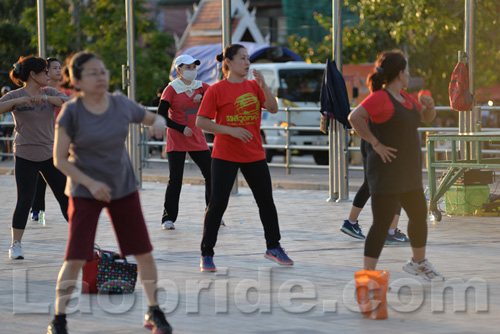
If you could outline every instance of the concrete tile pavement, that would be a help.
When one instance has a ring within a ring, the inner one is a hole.
[[[162,231],[160,224],[161,210],[166,183],[144,182],[141,198],[159,272],[160,301],[176,333],[251,333],[256,334],[315,333],[498,333],[500,304],[500,280],[498,269],[500,218],[462,217],[444,217],[442,222],[429,225],[428,258],[448,279],[444,284],[430,284],[403,272],[401,267],[412,254],[408,245],[389,246],[384,249],[378,268],[391,271],[388,319],[379,321],[365,319],[360,315],[354,297],[353,274],[361,268],[364,243],[340,233],[338,229],[350,210],[351,202],[336,203],[326,202],[328,191],[321,190],[274,189],[274,197],[280,219],[283,246],[295,262],[294,267],[281,267],[263,258],[265,243],[256,205],[249,188],[239,187],[239,196],[232,196],[224,218],[228,226],[220,230],[215,258],[218,274],[199,273],[199,254],[204,206],[203,187],[198,185],[184,185],[181,197],[179,218],[174,231]],[[47,192],[47,225],[43,227],[29,220],[23,242],[25,261],[8,260],[7,251],[10,244],[10,222],[16,195],[14,176],[1,175],[0,180],[0,218],[3,224],[0,240],[4,252],[0,259],[0,333],[43,333],[52,316],[55,284],[65,248],[67,226],[50,191]],[[75,312],[68,317],[70,333],[148,333],[141,325],[146,306],[142,286],[138,284],[134,295],[75,295],[69,307]],[[103,212],[96,241],[104,249],[117,250],[112,228]],[[371,215],[369,203],[359,219],[366,233],[370,224]],[[406,232],[407,218],[403,214],[399,228]]]

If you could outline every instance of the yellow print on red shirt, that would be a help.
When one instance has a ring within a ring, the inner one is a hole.
[[[237,98],[234,104],[235,108],[235,115],[226,115],[226,121],[228,125],[236,126],[256,124],[256,122],[260,117],[260,103],[258,99],[255,95],[251,93],[247,93]]]

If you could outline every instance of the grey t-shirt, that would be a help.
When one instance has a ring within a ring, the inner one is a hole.
[[[74,164],[78,169],[91,178],[107,184],[112,190],[111,195],[113,199],[118,199],[137,191],[137,183],[125,144],[126,139],[128,135],[130,123],[139,123],[144,119],[145,109],[118,92],[118,94],[109,95],[109,109],[101,114],[93,114],[86,109],[80,98],[76,98],[64,104],[56,124],[64,128],[71,140],[69,151],[70,155],[68,161]],[[66,195],[74,197],[94,198],[90,191],[82,185],[73,181],[68,177],[65,191]]]
[[[27,104],[20,104],[16,105],[11,109],[13,117],[15,125],[14,150],[15,155],[24,159],[37,162],[51,159],[53,155],[55,112],[55,106],[49,102],[45,102],[40,104],[34,104],[31,106]],[[22,88],[10,92],[1,98],[0,102],[4,102],[9,100],[27,96],[31,96]],[[41,89],[43,94],[50,96],[57,96],[66,101],[69,99],[66,95],[51,87],[46,87]]]

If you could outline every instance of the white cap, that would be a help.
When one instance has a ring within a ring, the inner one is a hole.
[[[174,60],[174,64],[176,68],[184,64],[191,64],[196,63],[194,64],[199,65],[202,63],[197,59],[196,59],[189,55],[185,54],[179,56]]]

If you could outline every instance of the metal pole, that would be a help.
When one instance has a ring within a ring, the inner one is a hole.
[[[291,174],[291,170],[290,166],[291,162],[291,155],[290,144],[291,146],[290,139],[291,137],[290,132],[291,116],[290,107],[287,106],[285,109],[286,115],[286,127],[285,131],[286,135],[286,147],[285,152],[286,170],[286,174],[289,175]]]
[[[335,152],[336,150],[335,145],[336,141],[334,136],[335,132],[334,128],[336,124],[335,120],[331,119],[330,120],[328,137],[329,135],[329,174],[328,172],[329,180],[329,197],[326,202],[330,202],[335,201],[338,197],[338,189],[335,188],[336,184],[335,175],[336,175],[335,170]]]
[[[135,34],[134,29],[135,25],[134,20],[134,15],[133,0],[125,0],[126,14],[127,40],[127,55],[128,77],[128,97],[135,102],[136,98],[136,79],[135,75],[136,71],[135,64]],[[129,154],[134,171],[139,181],[139,187],[142,188],[142,169],[140,165],[139,140],[139,124],[131,124],[129,127],[129,134],[127,142]]]
[[[469,89],[472,95],[475,91],[475,44],[475,0],[465,0],[464,41],[464,48],[466,51],[469,74]],[[464,117],[464,132],[469,133],[473,132],[476,125],[476,119],[474,111],[475,99],[471,109],[463,113]],[[469,146],[465,148],[465,154],[468,154],[467,158],[475,158],[475,149],[468,143],[464,144]],[[464,150],[461,145],[461,152]]]
[[[39,57],[46,59],[47,58],[46,49],[47,51],[46,44],[46,21],[45,4],[45,0],[37,0],[37,15],[38,21],[37,19],[38,29],[38,53]]]
[[[468,27],[468,32],[469,36],[468,38],[469,42],[467,51],[469,63],[469,86],[470,92],[474,97],[473,101],[474,101],[472,108],[474,108],[475,104],[475,42],[476,20],[476,11],[475,0],[469,0],[469,9],[468,16],[469,14]]]
[[[231,0],[222,0],[222,44],[223,48],[232,43],[231,18]],[[236,174],[236,178],[231,191],[231,195],[239,195],[238,188],[238,174]]]
[[[347,133],[345,127],[338,123],[337,129],[338,129],[337,135],[338,145],[337,155],[338,173],[337,179],[338,181],[339,195],[337,201],[349,201],[348,180],[347,156],[348,152],[347,147]],[[342,74],[342,69],[343,65],[342,60],[342,50],[343,46],[342,39],[342,1],[337,0],[334,8],[337,16],[333,29],[335,43],[334,56],[338,69]]]
[[[464,55],[459,54],[459,61],[463,61],[468,67],[469,47],[469,30],[470,6],[469,8],[470,3],[469,0],[465,0],[464,17]],[[468,115],[469,115],[467,111],[459,111],[459,133],[462,134],[468,132],[468,125],[471,119],[468,119]],[[466,156],[466,148],[464,142],[459,142],[459,149],[460,157],[465,158]]]
[[[475,43],[476,21],[476,11],[475,0],[470,0],[469,9],[470,7],[469,16],[469,48],[468,52],[469,58],[469,90],[473,97],[473,103],[470,111],[470,121],[469,128],[471,133],[477,131],[477,123],[480,118],[475,107]],[[471,148],[471,159],[477,159],[477,154],[478,154],[476,145],[472,145],[470,142]]]
[[[468,54],[469,66],[469,88],[470,92],[473,96],[473,104],[470,113],[470,122],[469,126],[470,132],[474,132],[476,127],[477,120],[477,114],[475,111],[475,38],[476,24],[475,19],[476,15],[475,0],[469,0],[469,30],[468,28],[469,36]],[[472,147],[474,157],[475,159],[475,146]]]
[[[466,54],[467,60],[467,66],[469,66],[470,60],[470,53],[469,55],[470,47],[470,9],[471,11],[470,4],[470,0],[465,0],[465,8],[464,12],[465,16],[464,23],[464,49]],[[464,128],[464,133],[469,133],[470,131],[470,113],[471,112],[467,111],[464,114],[464,118],[463,122]]]
[[[326,202],[331,202],[336,200],[339,198],[338,171],[337,158],[336,160],[338,149],[338,142],[336,137],[337,129],[337,123],[334,119],[330,119],[329,130],[329,197]],[[336,60],[336,46],[337,40],[336,35],[337,31],[336,26],[339,18],[338,15],[338,0],[332,0],[332,58]]]
[[[231,25],[231,0],[222,0],[222,43],[223,47],[224,47],[232,43],[231,38],[232,38]]]
[[[343,127],[333,120],[330,121],[329,143],[329,178],[330,198],[326,201],[334,201],[332,200],[343,201],[348,200],[349,195],[348,188],[348,179],[347,156],[348,152],[347,147],[347,136],[346,131]],[[338,68],[342,73],[342,17],[341,2],[338,0],[332,0],[332,57],[336,62]]]

